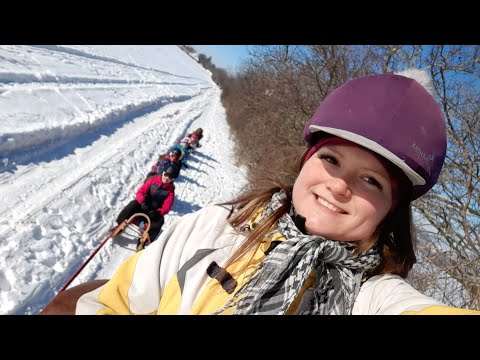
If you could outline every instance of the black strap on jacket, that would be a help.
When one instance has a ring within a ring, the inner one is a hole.
[[[235,289],[237,285],[237,281],[223,268],[218,265],[214,260],[207,268],[207,273],[210,277],[218,280],[224,290],[230,295]]]

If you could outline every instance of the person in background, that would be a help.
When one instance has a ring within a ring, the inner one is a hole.
[[[151,221],[151,226],[149,232],[150,241],[154,242],[164,223],[164,217],[171,209],[174,203],[175,187],[173,182],[175,178],[176,170],[173,165],[168,165],[161,175],[156,175],[147,180],[138,190],[136,194],[136,199],[131,201],[120,213],[115,222],[119,224],[130,217],[134,214],[139,212],[148,215]]]
[[[445,159],[447,141],[445,121],[441,110],[434,98],[419,82],[412,78],[417,72],[406,75],[386,74],[373,75],[352,79],[333,91],[325,98],[305,125],[303,136],[307,146],[296,162],[295,176],[290,184],[275,180],[267,187],[253,183],[249,190],[224,204],[208,206],[178,219],[165,230],[154,244],[126,260],[109,282],[81,284],[73,295],[62,300],[79,314],[279,314],[480,314],[476,311],[451,307],[421,293],[408,284],[405,279],[416,260],[412,227],[411,202],[428,192],[437,181]]]
[[[192,151],[196,151],[196,149],[201,147],[201,145],[199,142],[203,137],[203,129],[201,128],[197,128],[195,131],[187,135],[182,141],[184,140],[188,140],[189,142],[190,148],[191,146]]]
[[[192,149],[190,145],[190,139],[188,138],[183,138],[180,143],[175,145],[172,149],[177,149],[181,151],[181,154],[180,159],[183,167],[188,168],[186,162],[191,153]]]
[[[203,130],[202,128],[198,128],[191,134],[196,134],[198,137],[198,141],[200,141],[203,137]]]
[[[154,175],[158,174],[162,174],[165,168],[171,165],[173,168],[172,172],[174,176],[174,179],[178,177],[181,169],[182,163],[180,159],[183,153],[178,149],[171,149],[168,154],[164,155],[160,155],[158,160],[156,164],[152,166],[151,171],[147,175],[147,179]]]
[[[196,133],[193,133],[187,137],[190,139],[190,144],[189,144],[192,149],[192,151],[196,151],[197,148],[201,147],[200,143],[199,145],[199,137]]]

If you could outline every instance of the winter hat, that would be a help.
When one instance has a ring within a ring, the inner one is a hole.
[[[175,178],[176,172],[176,170],[174,166],[172,165],[168,165],[164,170],[162,174],[164,176],[166,176],[171,179],[169,180],[171,181]]]
[[[412,199],[416,199],[431,189],[437,181],[446,155],[446,125],[441,109],[427,89],[414,79],[406,76],[391,74],[382,74],[361,77],[347,82],[329,94],[321,103],[310,120],[305,124],[304,139],[310,146],[314,146],[316,142],[315,132],[327,133],[349,140],[373,151],[390,161],[403,171],[410,181],[413,187]],[[409,72],[414,76],[422,73],[425,78],[429,78],[428,73],[422,69]]]
[[[177,156],[175,157],[180,157],[182,153],[179,149],[175,148],[176,149],[172,149],[170,152],[170,155]]]
[[[304,163],[323,146],[328,145],[333,145],[352,146],[360,148],[373,154],[381,163],[387,172],[391,181],[392,195],[392,202],[391,211],[395,210],[396,207],[400,198],[406,194],[410,182],[404,173],[399,168],[389,161],[375,152],[358,144],[340,137],[331,135],[327,135],[320,138],[316,144],[310,148],[304,160]]]

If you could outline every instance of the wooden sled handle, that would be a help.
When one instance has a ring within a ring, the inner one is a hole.
[[[148,232],[150,229],[151,225],[151,221],[148,215],[147,215],[143,213],[136,213],[130,217],[127,221],[127,224],[131,222],[134,218],[138,217],[142,217],[146,219],[147,226],[139,240],[136,250],[137,252],[141,250],[143,250],[145,242],[146,241],[148,236]]]

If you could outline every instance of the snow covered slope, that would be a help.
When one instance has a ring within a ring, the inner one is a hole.
[[[166,217],[164,228],[177,217],[197,210],[206,205],[223,201],[233,197],[245,183],[242,170],[233,166],[231,139],[220,99],[220,89],[211,81],[210,74],[176,46],[10,46],[0,46],[0,314],[36,314],[48,303],[104,239],[121,209],[132,199],[158,155],[166,151],[186,134],[199,127],[204,129],[203,146],[189,158],[189,169],[183,169],[176,183],[176,199],[171,212]],[[107,243],[75,281],[109,277],[128,252],[118,244]]]

